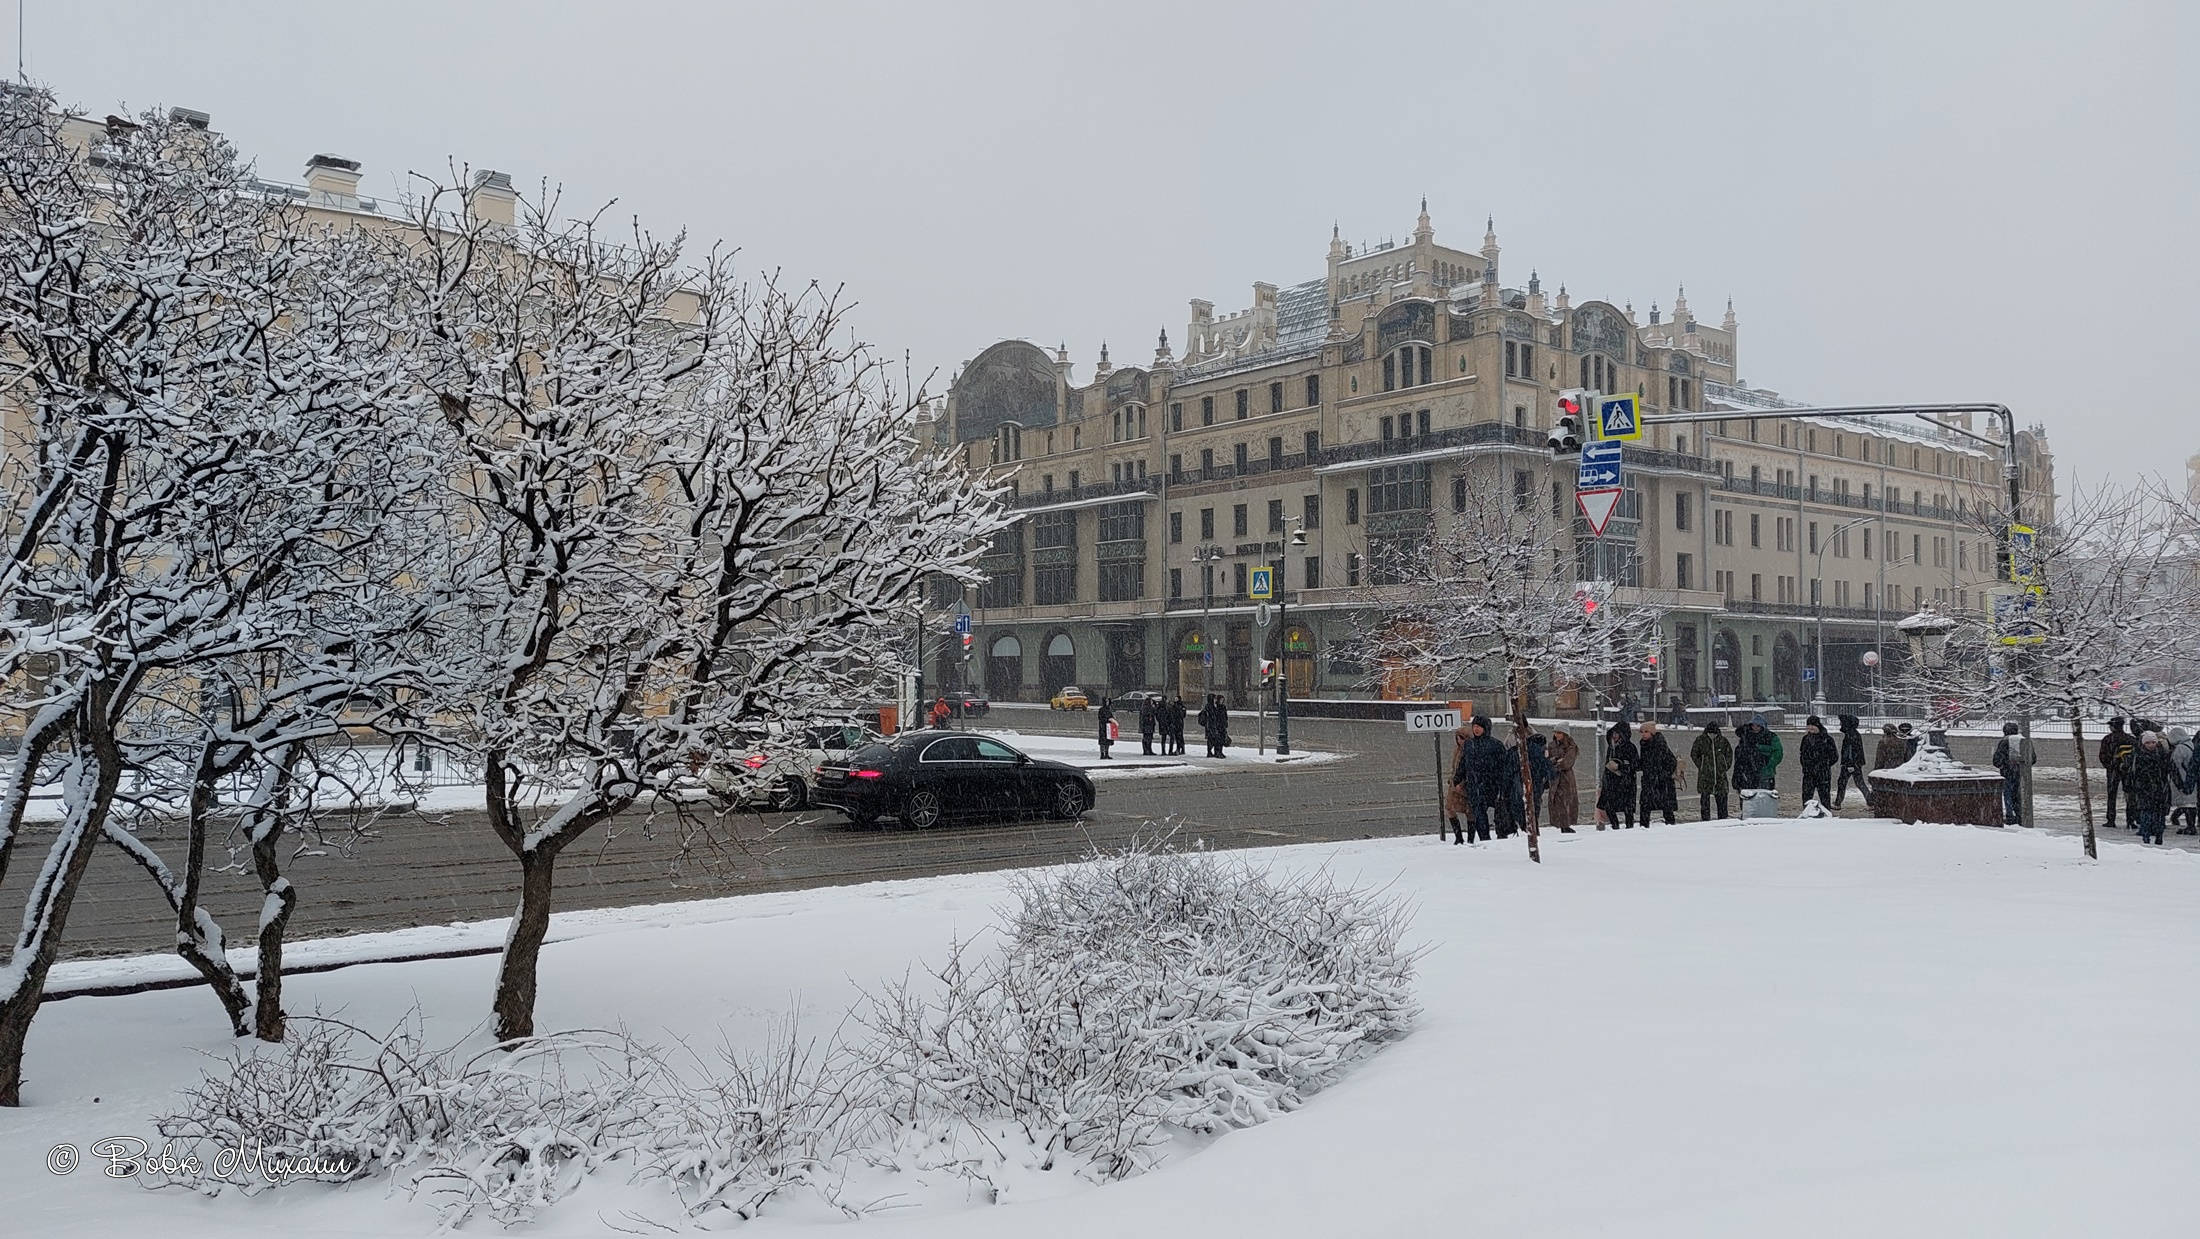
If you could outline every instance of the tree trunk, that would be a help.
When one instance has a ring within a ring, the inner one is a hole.
[[[2087,765],[2082,710],[2076,706],[2071,706],[2071,728],[2079,780],[2081,814],[2084,830],[2084,848],[2088,858],[2097,860],[2097,847]]]
[[[102,737],[78,751],[75,760],[99,763],[89,789],[80,793],[44,868],[26,899],[25,921],[8,963],[21,968],[14,988],[0,997],[0,1107],[20,1107],[24,1052],[30,1026],[40,1006],[46,977],[58,955],[67,915],[87,869],[119,780],[119,756],[111,737]],[[95,699],[87,709],[103,708],[103,702]]]
[[[1526,831],[1530,860],[1540,864],[1538,817],[1533,776],[1528,750],[1529,721],[1528,692],[1522,673],[1516,669],[1512,676],[1513,719],[1518,737],[1518,755],[1521,771]]]
[[[203,756],[193,787],[186,858],[180,893],[176,899],[178,953],[206,979],[229,1019],[234,1037],[248,1035],[243,1015],[248,1003],[241,981],[230,964],[218,936],[209,936],[201,925],[199,901],[207,838],[215,800],[215,776],[210,751]]]
[[[253,1035],[266,1042],[280,1043],[286,1033],[286,1018],[282,1005],[284,934],[297,901],[296,888],[281,875],[277,847],[281,833],[278,827],[253,840],[253,854],[256,873],[263,887],[263,901],[259,924],[256,994]],[[273,900],[277,904],[271,914],[266,901]]]
[[[555,853],[545,847],[520,852],[522,880],[520,900],[502,959],[493,1005],[496,1022],[496,1037],[504,1042],[533,1036],[539,958],[550,920]]]

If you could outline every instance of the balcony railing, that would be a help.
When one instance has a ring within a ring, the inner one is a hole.
[[[1915,520],[1950,521],[1966,520],[1976,516],[1975,512],[1916,502],[1887,504],[1883,495],[1869,500],[1852,493],[1841,493],[1823,488],[1808,488],[1780,482],[1735,477],[1720,479],[1719,490],[1735,493],[1747,493],[1776,498],[1845,507],[1868,512],[1882,512],[1889,517],[1905,517]]]
[[[1150,475],[1145,478],[1129,479],[1119,482],[1084,484],[1016,495],[1007,505],[1013,509],[1040,507],[1058,503],[1089,499],[1152,494],[1158,491],[1160,480],[1159,475]]]

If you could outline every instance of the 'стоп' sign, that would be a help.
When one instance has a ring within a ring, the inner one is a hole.
[[[1463,725],[1460,710],[1449,708],[1414,708],[1404,711],[1404,719],[1408,730],[1412,732],[1423,732],[1457,730]]]

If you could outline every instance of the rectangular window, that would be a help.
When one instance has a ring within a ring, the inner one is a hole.
[[[1214,454],[1212,449],[1202,449],[1200,455],[1200,465],[1202,481],[1211,478],[1214,466]]]
[[[1099,561],[1097,573],[1097,596],[1099,601],[1128,601],[1143,598],[1143,558],[1130,559],[1108,559]]]
[[[1172,402],[1169,407],[1172,432],[1179,432],[1183,430],[1183,412],[1181,402]]]
[[[1382,391],[1389,392],[1396,390],[1396,363],[1399,355],[1394,354],[1384,357],[1382,364]]]
[[[1356,525],[1360,523],[1360,515],[1359,492],[1355,489],[1347,489],[1345,493],[1346,507],[1345,524],[1350,525]]]
[[[1280,470],[1283,466],[1283,439],[1279,436],[1271,436],[1268,442],[1268,453],[1269,469],[1274,470]]]
[[[1182,543],[1183,523],[1183,512],[1175,511],[1169,514],[1169,540],[1173,545]]]
[[[1210,427],[1214,422],[1214,399],[1212,395],[1201,396],[1201,425]]]
[[[1311,430],[1304,433],[1304,445],[1308,465],[1314,464],[1318,455],[1320,442],[1319,432]]]
[[[1819,552],[1819,521],[1810,521],[1808,527],[1808,544],[1807,549],[1808,553],[1815,554]]]
[[[1529,508],[1531,497],[1532,474],[1524,470],[1515,470],[1513,474],[1513,495],[1515,511],[1526,512]]]
[[[1242,598],[1248,594],[1248,565],[1242,562],[1232,564],[1232,596]]]
[[[1320,404],[1320,376],[1316,374],[1306,376],[1305,385],[1306,405],[1310,407]]]
[[[1465,513],[1467,500],[1467,478],[1463,475],[1453,477],[1451,495],[1452,509],[1453,513]]]
[[[1431,467],[1427,462],[1371,468],[1367,473],[1368,508],[1371,513],[1383,513],[1397,511],[1426,511],[1430,505]]]
[[[1425,437],[1431,433],[1431,409],[1421,409],[1416,412],[1416,434]]]
[[[1308,494],[1303,497],[1302,504],[1303,523],[1306,528],[1313,529],[1320,527],[1320,494]]]
[[[1202,508],[1200,512],[1200,536],[1203,541],[1211,541],[1215,536],[1215,514],[1213,508]]]
[[[1418,350],[1419,360],[1419,385],[1427,385],[1432,381],[1433,357],[1433,350],[1425,347]]]
[[[1527,424],[1527,411],[1525,406],[1515,406],[1513,413],[1513,421],[1516,428],[1525,428]]]
[[[1388,444],[1394,440],[1394,419],[1389,416],[1385,416],[1380,419],[1380,438],[1383,443]]]
[[[1248,532],[1247,504],[1235,504],[1233,508],[1233,535],[1244,538]]]
[[[1249,408],[1249,393],[1247,389],[1239,389],[1234,393],[1235,399],[1235,418],[1242,421],[1248,416]]]
[[[1872,547],[1872,530],[1869,526],[1862,529],[1862,557],[1867,560],[1872,558],[1873,554]]]
[[[1347,587],[1356,587],[1360,585],[1361,577],[1361,556],[1356,552],[1347,552],[1346,559]]]
[[[1750,601],[1762,601],[1762,579],[1761,574],[1752,573],[1750,579]]]
[[[1306,556],[1303,561],[1303,587],[1310,590],[1321,588],[1321,562],[1318,556]]]
[[[1236,474],[1242,476],[1247,472],[1248,456],[1248,448],[1246,444],[1240,443],[1234,446],[1233,455],[1235,470]]]
[[[1284,408],[1284,386],[1281,381],[1270,383],[1270,412],[1281,412]]]
[[[1173,600],[1182,598],[1182,569],[1172,567],[1169,571],[1169,597]]]
[[[1686,590],[1692,588],[1692,556],[1687,553],[1677,553],[1676,558],[1675,589]]]
[[[1760,514],[1752,513],[1749,518],[1749,543],[1751,547],[1756,548],[1761,547],[1761,531]]]
[[[1506,340],[1504,346],[1504,372],[1507,377],[1517,377],[1517,346],[1514,341]]]
[[[1268,500],[1268,532],[1275,533],[1282,533],[1285,528],[1284,500],[1279,498]]]
[[[1535,377],[1533,366],[1534,345],[1527,343],[1522,343],[1519,348],[1521,377],[1533,381]]]
[[[1169,476],[1172,481],[1180,480],[1182,473],[1182,461],[1181,454],[1171,454],[1169,461]]]
[[[1675,496],[1675,527],[1677,531],[1689,531],[1691,527],[1691,495],[1686,492],[1677,492]]]
[[[1068,476],[1068,488],[1073,494],[1080,489],[1080,471],[1076,470],[1070,470]]]

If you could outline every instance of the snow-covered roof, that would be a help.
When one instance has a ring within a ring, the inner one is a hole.
[[[1278,293],[1276,315],[1277,351],[1289,351],[1311,344],[1317,345],[1326,338],[1329,325],[1326,276],[1289,286]]]

